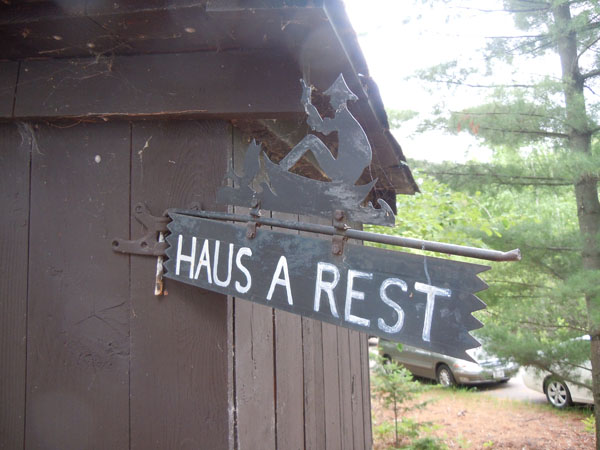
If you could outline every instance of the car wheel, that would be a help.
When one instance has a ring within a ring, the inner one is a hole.
[[[454,377],[449,367],[444,364],[438,366],[436,373],[436,380],[441,386],[447,387],[456,386],[456,382]]]
[[[571,397],[568,388],[564,382],[556,379],[550,379],[546,384],[545,392],[548,401],[555,407],[561,409],[572,405]]]

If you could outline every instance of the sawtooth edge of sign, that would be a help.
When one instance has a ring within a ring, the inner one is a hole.
[[[306,134],[278,164],[270,160],[259,143],[254,140],[248,145],[244,159],[243,175],[239,175],[230,167],[225,176],[224,185],[217,191],[217,201],[224,204],[284,212],[298,213],[331,218],[334,210],[342,210],[350,221],[377,225],[394,226],[395,218],[391,207],[382,199],[376,200],[380,208],[376,208],[370,203],[362,205],[376,183],[377,178],[364,185],[356,185],[364,170],[371,164],[372,152],[368,137],[360,124],[347,108],[347,101],[357,101],[357,96],[349,89],[341,73],[333,84],[325,92],[335,113],[334,118],[322,117],[311,101],[312,88],[301,79],[303,93],[300,101],[307,115],[307,123],[312,130],[327,135],[336,131],[338,138],[337,158],[333,156],[332,152],[316,134]],[[331,181],[321,181],[298,175],[289,171],[306,152],[311,152],[319,165]],[[228,181],[234,186],[227,186]]]
[[[171,213],[165,265],[167,278],[205,289],[374,335],[394,341],[472,361],[466,350],[481,345],[470,333],[483,325],[471,313],[485,308],[485,304],[474,294],[488,287],[477,275],[490,268],[486,266],[346,243],[343,256],[336,256],[331,253],[331,240],[309,237],[263,229],[259,229],[254,239],[246,237],[246,227],[224,222]],[[400,311],[390,306],[390,299],[403,312],[402,325],[396,333],[387,333],[384,328],[399,323]],[[331,290],[332,301],[326,288],[337,279]],[[319,307],[315,307],[315,298],[318,285]],[[319,265],[326,268],[319,276]],[[283,266],[282,255],[287,257]],[[428,320],[428,304],[431,308]],[[434,290],[437,294],[429,297]],[[426,330],[429,341],[425,340]]]

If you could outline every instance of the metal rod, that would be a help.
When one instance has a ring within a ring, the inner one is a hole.
[[[341,235],[348,238],[396,246],[453,255],[492,261],[521,261],[521,253],[518,248],[507,252],[444,243],[390,235],[386,235],[348,228],[342,231],[332,226],[317,224],[288,221],[270,218],[219,212],[170,209],[166,213],[172,213],[210,219],[239,222],[255,222],[261,225],[271,226],[328,235]]]

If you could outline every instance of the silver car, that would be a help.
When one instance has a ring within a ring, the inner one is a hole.
[[[553,376],[550,372],[527,366],[523,372],[523,380],[526,386],[531,389],[545,394],[549,403],[558,408],[564,408],[577,403],[594,404],[592,389],[583,387]],[[573,379],[590,386],[592,385],[592,371],[591,362],[588,360],[572,368],[569,372],[569,376]],[[586,335],[573,339],[570,341],[580,342],[587,347],[589,346],[590,336]],[[560,371],[560,367],[553,367],[554,370]]]
[[[379,352],[384,358],[393,360],[403,365],[415,376],[435,380],[443,386],[453,386],[459,384],[473,384],[506,382],[517,373],[519,368],[518,364],[510,362],[506,363],[494,356],[488,355],[482,347],[466,351],[477,363],[472,362],[402,344],[402,351],[398,350],[398,343],[380,339],[379,344]]]

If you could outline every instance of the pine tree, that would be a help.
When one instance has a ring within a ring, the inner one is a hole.
[[[600,270],[600,205],[598,191],[600,172],[600,143],[596,138],[600,128],[597,114],[600,104],[597,91],[600,68],[600,2],[589,0],[505,0],[496,7],[481,12],[485,14],[510,13],[522,34],[493,37],[482,55],[487,70],[465,69],[455,62],[445,63],[418,74],[421,79],[456,87],[484,90],[488,92],[484,103],[459,111],[441,113],[425,127],[443,127],[456,132],[468,132],[476,136],[500,154],[511,154],[516,157],[497,160],[493,164],[468,166],[464,168],[430,167],[429,171],[455,178],[468,178],[477,182],[523,188],[521,195],[533,195],[528,189],[536,189],[539,195],[551,195],[552,188],[574,198],[573,218],[577,225],[572,241],[566,247],[579,250],[576,257],[566,256],[565,245],[558,243],[552,254],[555,261],[547,267],[558,272],[549,274],[554,286],[566,285],[572,290],[560,289],[566,297],[563,303],[582,301],[587,315],[585,328],[591,337],[591,354],[593,389],[595,403],[597,445],[600,449]],[[560,67],[560,75],[520,80],[517,64],[525,58],[532,60],[546,58],[554,54]],[[513,64],[516,79],[508,83],[497,83],[492,75],[500,63]],[[537,240],[547,253],[552,251],[542,232]],[[440,5],[448,2],[434,0],[429,3]],[[546,157],[531,159],[532,154]],[[561,305],[547,304],[548,309]],[[491,81],[484,81],[487,74]]]

